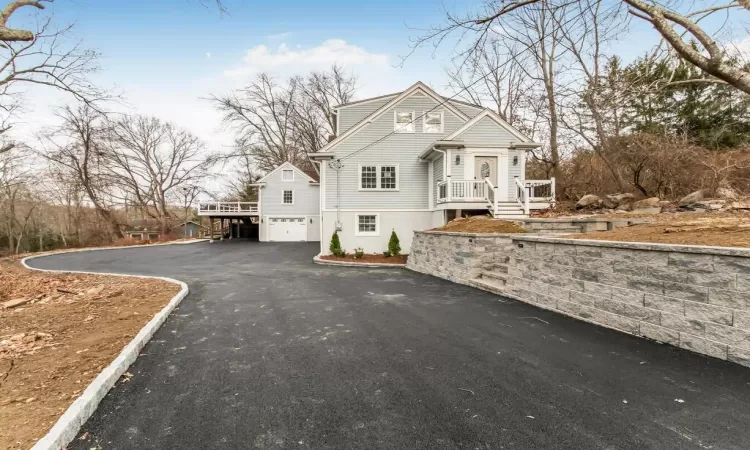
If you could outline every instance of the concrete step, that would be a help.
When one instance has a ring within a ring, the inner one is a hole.
[[[479,278],[468,281],[469,285],[483,290],[491,292],[496,294],[503,295],[505,292],[504,284],[502,285],[498,284],[486,279],[480,279]]]
[[[503,275],[506,275],[508,272],[508,267],[507,263],[502,263],[498,262],[500,263],[490,264],[485,266],[484,269],[485,271]]]
[[[499,286],[505,286],[507,279],[507,274],[498,273],[491,271],[481,271],[479,277],[480,279]]]

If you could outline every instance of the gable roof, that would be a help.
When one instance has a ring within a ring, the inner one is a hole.
[[[438,94],[428,86],[419,81],[410,87],[350,128],[343,134],[321,148],[318,152],[326,153],[368,124],[378,118],[383,114],[406,98],[415,93],[420,91],[437,102],[439,105],[443,106],[463,121],[468,121],[469,117],[443,97]]]
[[[369,102],[383,99],[396,96],[401,92],[397,92],[395,93],[387,94],[354,101],[334,106],[332,109],[336,110],[338,109],[361,104]]]
[[[316,179],[306,172],[289,162],[285,162],[280,165],[270,172],[258,180],[256,183],[262,183],[266,182],[272,175],[278,172],[283,169],[290,169],[294,170],[299,173],[306,178],[312,183],[318,183],[320,179]]]
[[[489,109],[485,108],[482,112],[478,114],[449,135],[442,139],[445,141],[449,141],[454,139],[471,128],[473,126],[483,119],[488,118],[496,122],[501,127],[524,143],[530,143],[533,141],[500,117],[497,113]]]

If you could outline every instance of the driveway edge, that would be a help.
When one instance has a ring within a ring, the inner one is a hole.
[[[122,350],[118,356],[105,368],[96,377],[86,388],[80,397],[75,400],[47,433],[33,446],[31,450],[58,450],[67,446],[76,436],[82,426],[94,412],[104,397],[137,358],[141,350],[165,321],[169,315],[189,293],[189,289],[186,283],[172,278],[162,277],[79,271],[74,271],[39,269],[31,267],[27,264],[29,260],[52,255],[37,255],[23,258],[20,263],[28,269],[44,272],[61,273],[77,273],[163,280],[178,285],[182,288],[168,303],[165,307],[156,314]],[[129,247],[99,248],[93,250],[133,248]],[[92,250],[73,250],[65,253],[71,253]]]
[[[313,259],[314,264],[337,266],[349,267],[372,268],[406,268],[406,264],[397,264],[375,263],[352,263],[340,261],[324,260],[320,258],[320,255],[316,255]]]

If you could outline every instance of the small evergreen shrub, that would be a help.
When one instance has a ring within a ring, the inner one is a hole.
[[[354,258],[358,259],[362,259],[364,255],[364,251],[363,248],[356,248],[354,252]]]
[[[329,250],[332,255],[339,257],[345,256],[345,251],[341,247],[340,240],[336,230],[332,236],[330,245],[329,246]]]
[[[394,230],[393,230],[389,240],[388,249],[390,255],[395,256],[399,256],[401,251],[399,239],[397,235]]]
[[[383,256],[385,257],[389,257],[391,256],[390,251],[386,250],[387,251],[383,251]]]

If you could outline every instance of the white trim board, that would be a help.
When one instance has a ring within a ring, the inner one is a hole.
[[[436,209],[374,209],[364,210],[360,208],[358,209],[342,209],[337,211],[343,212],[388,212],[432,212]],[[337,212],[336,209],[325,209],[320,212]]]

